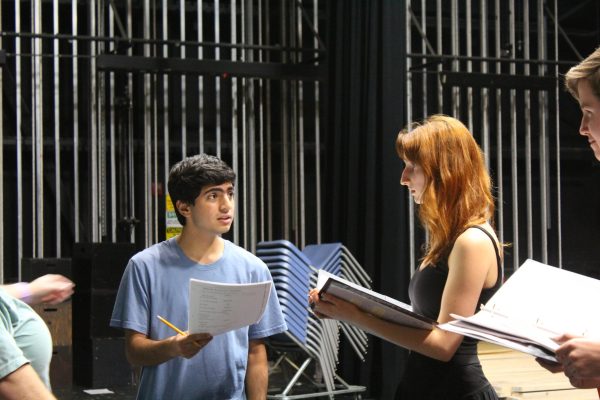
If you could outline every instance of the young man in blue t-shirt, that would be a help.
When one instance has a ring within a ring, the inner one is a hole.
[[[178,335],[156,318],[159,314],[181,328],[187,326],[189,282],[191,278],[209,281],[232,283],[246,283],[259,282],[272,279],[266,265],[252,254],[221,237],[232,225],[234,213],[234,189],[235,173],[227,164],[215,157],[202,154],[181,160],[170,171],[168,187],[178,219],[183,226],[182,233],[178,236],[154,245],[132,257],[122,277],[110,325],[125,329],[127,359],[133,364],[143,366],[138,393],[138,399],[266,399],[268,380],[267,354],[263,338],[287,330],[274,287],[271,292],[268,305],[260,321],[253,325],[212,337],[205,333]]]

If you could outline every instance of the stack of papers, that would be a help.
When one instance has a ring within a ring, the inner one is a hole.
[[[595,279],[537,262],[529,259],[517,270],[495,294],[475,315],[468,317],[452,315],[456,320],[437,326],[443,329],[513,349],[552,361],[556,361],[554,352],[560,346],[552,339],[564,333],[582,336],[600,338],[600,320],[597,316],[600,302],[600,281]]]
[[[189,322],[188,327],[190,333],[209,333],[213,336],[253,324],[260,320],[266,307],[270,294],[272,282],[268,281],[248,284],[238,284],[213,282],[191,279],[189,294]]]

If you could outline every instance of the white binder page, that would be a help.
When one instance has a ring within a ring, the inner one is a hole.
[[[189,304],[189,322],[188,327],[190,333],[209,333],[213,336],[250,325],[260,320],[262,316],[269,298],[272,282],[268,281],[248,284],[222,283],[190,279]]]

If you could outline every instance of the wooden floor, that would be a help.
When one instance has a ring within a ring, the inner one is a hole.
[[[479,343],[479,356],[486,376],[502,399],[513,400],[537,399],[560,400],[599,400],[599,395],[597,389],[576,389],[572,387],[564,374],[553,374],[539,366],[532,356],[500,347],[485,343]]]

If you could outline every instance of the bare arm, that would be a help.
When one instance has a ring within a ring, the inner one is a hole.
[[[449,273],[442,297],[440,311],[437,321],[443,323],[451,320],[450,313],[466,316],[472,315],[475,311],[482,288],[486,286],[492,286],[495,281],[496,269],[496,260],[493,245],[484,233],[474,229],[469,229],[457,239],[448,261]],[[388,322],[372,315],[361,311],[353,305],[327,294],[320,302],[316,291],[311,291],[311,301],[316,303],[314,310],[325,316],[347,322],[402,347],[415,351],[435,359],[446,361],[450,360],[456,351],[464,336],[438,329],[424,330],[407,327]]]
[[[7,400],[57,400],[43,383],[30,364],[25,364],[0,380],[0,398]]]
[[[208,334],[177,335],[161,340],[156,340],[150,339],[144,334],[131,330],[125,330],[126,349],[125,350],[127,359],[132,365],[141,366],[148,366],[157,365],[179,356],[190,358],[196,355],[213,337]]]
[[[245,381],[246,395],[248,400],[259,400],[266,399],[268,386],[268,366],[266,348],[264,342],[261,340],[250,340],[248,354],[248,363]]]
[[[12,296],[21,300],[29,304],[37,304],[42,303],[57,304],[69,298],[73,293],[74,283],[64,276],[55,274],[47,274],[36,279],[29,283],[23,282],[12,284],[2,285],[3,289]]]

